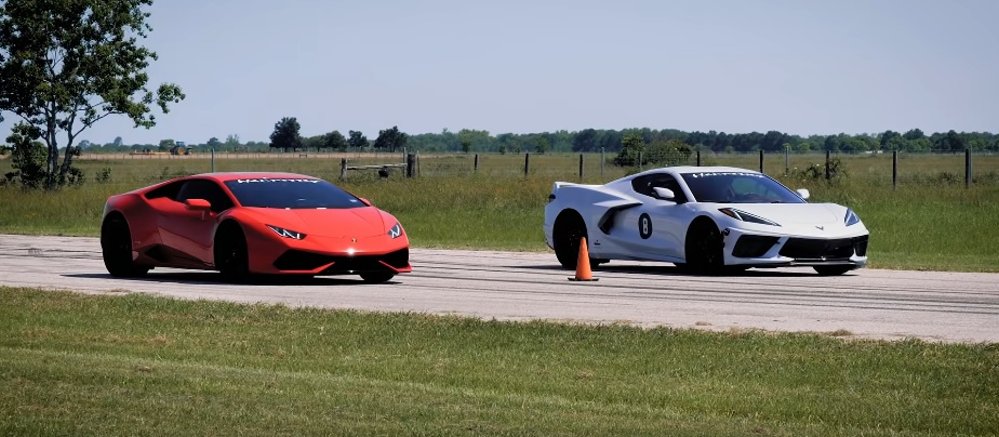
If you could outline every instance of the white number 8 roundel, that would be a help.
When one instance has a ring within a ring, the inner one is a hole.
[[[652,226],[651,217],[647,213],[643,213],[639,218],[639,229],[640,235],[642,239],[647,239],[651,237],[653,231]]]

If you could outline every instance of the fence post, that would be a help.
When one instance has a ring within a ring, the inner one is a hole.
[[[605,154],[604,156],[605,148],[601,146],[600,163],[600,176],[602,180],[604,176],[604,172]]]
[[[524,174],[526,178],[527,177],[529,173],[529,156],[530,156],[529,152],[525,152],[524,170]]]
[[[970,188],[972,181],[972,166],[971,149],[967,148],[965,151],[965,180],[966,188]]]
[[[406,177],[411,179],[414,175],[415,169],[415,155],[407,153],[406,158]]]
[[[785,145],[784,155],[785,167],[784,176],[788,175],[789,171],[789,147]]]
[[[762,174],[764,171],[764,152],[761,148],[761,150],[759,150],[759,170]]]
[[[639,151],[638,158],[638,166],[639,172],[641,172],[643,167],[643,162],[642,164],[643,159],[643,155],[642,151]]]
[[[696,151],[696,166],[701,166],[701,151],[699,147]]]
[[[892,160],[892,182],[893,190],[897,188],[898,161],[898,151],[893,149]]]
[[[583,153],[580,153],[579,158],[579,178],[580,182],[582,182],[584,175],[584,157]]]
[[[211,172],[214,173],[215,171],[215,150],[214,145],[211,149]]]
[[[831,180],[830,167],[830,151],[828,150],[826,151],[825,168],[825,176],[827,181]]]
[[[473,171],[473,172],[477,172],[479,164],[479,154],[476,153],[474,156]]]
[[[347,159],[342,157],[341,162],[340,179],[341,181],[346,179],[347,171]]]

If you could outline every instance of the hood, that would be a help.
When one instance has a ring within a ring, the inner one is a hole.
[[[281,209],[259,208],[245,208],[252,211],[257,220],[264,224],[278,226],[311,235],[329,237],[364,237],[380,235],[386,233],[386,224],[381,211],[374,207],[360,207],[341,209]]]
[[[830,226],[843,225],[846,212],[846,208],[838,204],[826,203],[817,204],[807,203],[789,204],[773,203],[771,204],[727,204],[726,206],[753,214],[773,221],[784,226],[791,225],[809,225]]]

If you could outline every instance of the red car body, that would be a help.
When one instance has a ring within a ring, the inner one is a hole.
[[[199,174],[178,178],[110,197],[105,205],[101,241],[105,264],[111,274],[117,276],[143,275],[156,266],[219,270],[231,280],[240,280],[255,274],[325,275],[358,274],[368,282],[385,282],[397,274],[410,272],[408,239],[397,219],[388,213],[322,179],[293,173],[257,172]]]

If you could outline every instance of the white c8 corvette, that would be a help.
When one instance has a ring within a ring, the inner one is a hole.
[[[554,250],[561,265],[569,270],[576,267],[580,238],[586,236],[592,265],[615,259],[659,261],[673,263],[701,273],[716,273],[753,267],[811,266],[821,275],[838,275],[865,265],[869,231],[850,208],[830,203],[808,203],[809,192],[803,189],[793,191],[763,173],[739,168],[682,166],[655,169],[624,177],[603,185],[587,185],[556,181],[545,210],[544,230],[547,243]]]

